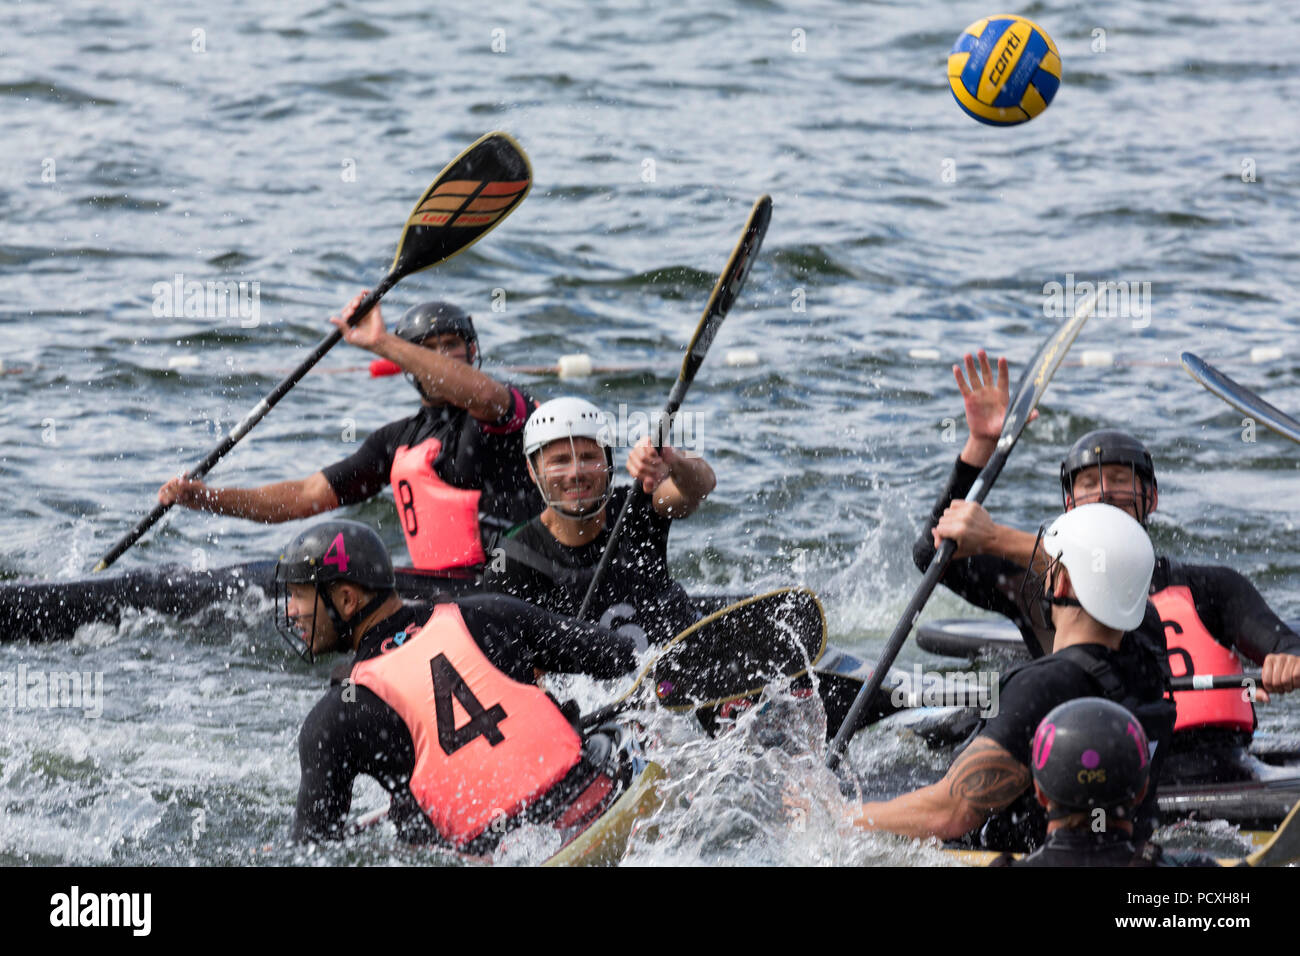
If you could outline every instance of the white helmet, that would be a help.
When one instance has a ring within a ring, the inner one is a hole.
[[[1117,507],[1100,502],[1077,507],[1057,518],[1041,536],[1041,545],[1046,555],[1058,560],[1067,569],[1074,591],[1083,610],[1100,623],[1115,630],[1128,631],[1138,626],[1143,619],[1154,565],[1154,552],[1147,533],[1135,519]]]
[[[605,414],[591,402],[577,397],[562,397],[545,402],[530,414],[523,431],[523,445],[530,472],[546,505],[570,517],[586,517],[599,511],[607,503],[611,490],[613,471],[613,453]],[[606,452],[606,486],[602,498],[593,505],[576,512],[549,498],[545,487],[534,467],[534,455],[548,444],[558,440],[572,441],[577,438],[594,439]]]
[[[525,456],[530,457],[543,446],[558,439],[589,438],[595,440],[603,447],[609,447],[609,436],[604,413],[589,401],[575,397],[562,397],[542,403],[528,418],[524,427],[523,438]]]

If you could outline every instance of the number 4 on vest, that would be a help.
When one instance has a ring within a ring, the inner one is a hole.
[[[503,707],[498,704],[486,710],[468,685],[444,654],[438,654],[430,663],[434,690],[435,714],[439,743],[445,754],[450,756],[479,736],[485,736],[493,747],[506,739],[497,725],[508,716]],[[455,727],[453,697],[461,703],[470,719],[462,727]]]

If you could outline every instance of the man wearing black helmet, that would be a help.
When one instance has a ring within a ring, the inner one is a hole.
[[[1034,631],[1014,595],[1034,542],[1034,535],[994,523],[980,504],[960,500],[992,453],[1006,409],[1009,392],[1005,359],[999,361],[997,378],[993,376],[985,352],[980,351],[978,371],[973,356],[965,356],[968,382],[956,365],[953,370],[965,402],[970,435],[945,490],[913,551],[918,567],[926,567],[940,539],[951,538],[959,543],[955,558],[942,583],[972,603],[1003,614],[1016,621],[1032,657],[1051,650],[1048,636]],[[1268,607],[1256,590],[1240,573],[1226,567],[1185,565],[1161,555],[1152,576],[1151,597],[1161,629],[1153,631],[1148,621],[1141,630],[1154,648],[1166,640],[1173,674],[1241,674],[1235,651],[1263,665],[1263,691],[1283,693],[1300,687],[1300,639]],[[1151,455],[1136,438],[1116,430],[1096,430],[1079,438],[1061,465],[1062,501],[1067,510],[1084,503],[1103,500],[1124,510],[1144,525],[1158,503],[1158,488]],[[1240,689],[1180,692],[1175,698],[1179,709],[1177,748],[1192,753],[1203,748],[1247,745],[1255,722],[1253,706]]]
[[[1147,736],[1139,719],[1118,703],[1097,697],[1083,697],[1063,703],[1048,713],[1037,727],[1030,748],[1031,771],[1035,799],[1047,813],[1046,840],[1038,850],[1018,861],[1005,854],[989,865],[998,866],[1059,867],[1148,867],[1177,865],[1153,843],[1134,843],[1133,818],[1150,785],[1151,754]],[[1179,861],[1180,865],[1216,865],[1214,861],[1199,858]]]
[[[522,821],[548,823],[569,817],[572,806],[606,806],[626,780],[620,731],[606,726],[582,738],[558,705],[531,681],[536,669],[611,678],[631,670],[636,662],[634,642],[601,628],[557,616],[503,595],[483,595],[440,602],[431,613],[403,606],[394,589],[393,570],[382,542],[369,527],[352,521],[325,521],[294,538],[276,567],[277,624],[284,638],[305,658],[332,651],[353,653],[349,662],[333,672],[332,685],[305,720],[299,739],[301,774],[293,831],[296,841],[318,841],[343,837],[356,776],[371,775],[391,794],[390,816],[402,837],[410,842],[437,842],[467,853],[489,852],[502,833]]]
[[[414,566],[435,571],[483,565],[488,545],[496,533],[538,513],[542,506],[522,459],[521,428],[536,402],[518,389],[498,382],[478,369],[479,345],[471,317],[449,302],[427,302],[406,312],[393,335],[386,332],[378,305],[354,327],[334,316],[347,341],[401,365],[421,396],[422,408],[417,414],[379,428],[352,455],[304,479],[247,489],[213,488],[178,476],[159,489],[160,502],[271,523],[299,519],[365,500],[391,484],[399,519]],[[354,297],[342,314],[349,317],[365,293]]]

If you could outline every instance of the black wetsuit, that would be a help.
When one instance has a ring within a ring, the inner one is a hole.
[[[1165,855],[1160,846],[1147,842],[1138,847],[1130,835],[1116,829],[1098,833],[1084,827],[1058,829],[1048,834],[1044,844],[1035,852],[1018,860],[1006,855],[998,857],[989,866],[1036,867],[1176,867],[1219,866],[1215,860],[1200,856],[1181,856],[1174,858]]]
[[[403,839],[413,842],[438,842],[437,834],[409,791],[409,780],[415,768],[415,751],[409,728],[400,716],[367,687],[344,682],[356,664],[377,656],[386,640],[415,633],[428,620],[429,612],[405,608],[366,631],[353,658],[333,671],[331,687],[308,715],[299,737],[301,776],[292,837],[299,842],[342,838],[356,776],[364,774],[376,779],[392,796],[390,816]],[[634,669],[636,662],[635,642],[602,628],[559,617],[503,595],[480,595],[453,599],[470,634],[495,668],[517,682],[533,682],[535,669],[612,678]],[[570,775],[591,772],[583,760]],[[472,848],[471,853],[491,849],[486,843]]]
[[[630,620],[643,630],[651,642],[667,641],[700,617],[685,591],[671,577],[667,562],[667,539],[673,520],[656,513],[649,496],[639,494],[632,505],[619,536],[616,552],[595,596],[590,615],[615,628]],[[606,507],[607,525],[591,543],[573,548],[559,542],[537,516],[498,542],[504,561],[490,561],[482,583],[485,589],[509,594],[560,614],[576,616],[607,542],[613,524],[632,488],[615,488]]]
[[[500,421],[489,423],[476,420],[463,409],[451,405],[423,406],[417,414],[385,425],[373,432],[353,455],[322,469],[341,506],[364,501],[388,486],[396,449],[402,446],[414,447],[430,438],[439,438],[442,448],[433,466],[440,479],[457,488],[482,490],[478,508],[485,533],[500,531],[540,513],[544,505],[527,471],[522,444],[522,425],[536,403],[518,388],[510,387],[510,408]]]
[[[996,713],[973,735],[991,738],[1022,765],[1029,768],[1031,741],[1040,721],[1056,706],[1073,699],[1092,696],[1105,697],[1128,708],[1141,721],[1152,746],[1152,780],[1158,779],[1159,766],[1171,742],[1174,719],[1173,703],[1164,699],[1166,679],[1158,659],[1144,647],[1123,647],[1115,652],[1099,644],[1077,645],[1013,668],[1001,679]],[[990,817],[976,837],[977,844],[998,849],[1032,849],[1040,845],[1046,834],[1046,817],[1030,786],[1006,809]],[[1155,827],[1158,809],[1154,783],[1135,816],[1135,835],[1145,841]],[[1134,642],[1133,635],[1125,635],[1124,642]]]

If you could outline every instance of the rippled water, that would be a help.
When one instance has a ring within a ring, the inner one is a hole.
[[[515,376],[540,396],[580,390],[607,407],[649,411],[662,403],[709,289],[758,193],[771,192],[776,207],[762,256],[688,400],[720,484],[707,506],[672,534],[673,567],[692,589],[742,591],[805,580],[824,596],[835,642],[870,652],[891,627],[913,584],[910,542],[959,446],[960,403],[947,365],[978,345],[1026,362],[1048,330],[1043,286],[1067,278],[1152,283],[1150,324],[1095,318],[1074,351],[1111,349],[1119,365],[1063,368],[988,503],[1000,518],[1031,527],[1058,509],[1054,468],[1071,437],[1103,423],[1133,429],[1151,446],[1162,475],[1156,546],[1187,557],[1228,561],[1252,577],[1283,616],[1300,615],[1300,561],[1292,496],[1300,450],[1265,432],[1243,443],[1241,418],[1176,369],[1178,352],[1191,348],[1287,409],[1300,410],[1292,287],[1298,261],[1297,8],[1292,4],[1033,4],[1020,10],[1050,31],[1064,55],[1064,85],[1047,113],[1017,130],[987,129],[962,116],[945,86],[945,54],[962,26],[994,10],[950,3],[704,3],[687,10],[635,3],[428,4],[287,3],[255,15],[243,5],[12,4],[0,9],[0,97],[8,133],[0,162],[0,361],[1,574],[77,578],[142,513],[161,480],[194,462],[326,333],[325,317],[383,275],[406,211],[445,162],[487,129],[508,129],[532,156],[534,193],[498,231],[445,267],[405,280],[386,301],[389,320],[425,296],[448,296],[476,313],[489,365],[542,364],[582,351],[601,364],[645,366],[575,384]],[[0,862],[292,861],[302,855],[282,847],[297,777],[294,735],[325,679],[279,649],[264,605],[219,609],[187,623],[144,616],[53,647],[0,646],[0,667],[103,673],[103,715],[91,722],[75,711],[12,711],[0,736]],[[772,794],[809,759],[761,754],[709,777],[717,746],[688,737],[663,758],[720,802],[697,801],[656,848],[637,842],[632,861],[929,862],[887,840],[843,844],[829,814],[799,839],[786,834]],[[407,384],[350,370],[370,357],[342,345],[215,472],[214,481],[246,485],[301,476],[348,453],[352,426],[360,436],[416,404]],[[228,563],[269,555],[296,530],[183,513],[156,529],[120,563]],[[185,280],[258,282],[258,321],[154,316],[155,284]],[[899,788],[943,766],[888,732],[858,743],[854,765]],[[401,549],[390,503],[378,498],[352,511]],[[1261,710],[1263,730],[1297,734],[1297,708],[1289,702]],[[376,835],[371,846],[310,857],[390,859],[392,847]],[[727,367],[724,351],[757,350],[758,368]],[[927,614],[966,614],[961,602],[939,594]],[[1252,366],[1252,348],[1280,347],[1282,358]]]

